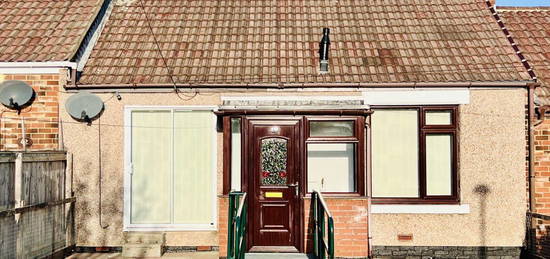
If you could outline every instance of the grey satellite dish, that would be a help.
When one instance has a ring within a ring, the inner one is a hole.
[[[34,96],[34,92],[31,86],[26,83],[22,81],[14,80],[9,80],[0,84],[0,102],[5,106],[11,109],[21,110],[24,107],[31,103]]]
[[[104,104],[102,100],[97,96],[88,92],[81,92],[70,97],[67,101],[65,105],[67,111],[71,117],[79,121],[91,122],[94,118],[98,117],[103,110]]]

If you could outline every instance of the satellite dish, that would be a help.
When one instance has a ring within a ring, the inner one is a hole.
[[[29,104],[30,104],[34,96],[34,92],[31,86],[26,83],[22,81],[14,80],[4,81],[0,86],[0,102],[5,106],[12,109],[20,110]]]
[[[65,107],[70,116],[75,119],[79,121],[91,122],[94,119],[103,111],[104,105],[103,101],[97,96],[88,92],[81,92],[68,98]]]

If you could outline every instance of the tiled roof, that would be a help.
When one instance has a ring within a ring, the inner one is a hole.
[[[73,57],[92,22],[103,1],[99,0],[13,0],[1,0],[0,5],[0,62],[31,62],[54,61],[66,61]]]
[[[170,0],[118,0],[115,5],[98,42],[95,46],[79,81],[81,85],[126,84],[171,84],[170,73],[176,83],[204,84],[305,83],[362,83],[507,81],[531,80],[483,0],[378,0],[374,1],[356,0],[212,0],[192,1]],[[323,26],[331,28],[330,65],[329,74],[319,75],[318,44],[321,38]],[[159,53],[158,42],[164,61]]]
[[[550,7],[499,7],[498,11],[509,31],[523,53],[532,67],[538,79],[543,84],[536,91],[538,99],[543,105],[550,105]]]

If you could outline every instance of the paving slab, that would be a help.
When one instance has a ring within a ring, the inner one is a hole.
[[[148,258],[152,259],[159,258],[182,259],[218,259],[219,257],[218,252],[184,252],[180,253],[166,253],[160,257],[139,257],[142,258]],[[78,253],[70,256],[66,259],[124,259],[121,253]]]
[[[295,253],[248,253],[246,254],[245,255],[245,259],[312,259],[315,258],[311,255]]]

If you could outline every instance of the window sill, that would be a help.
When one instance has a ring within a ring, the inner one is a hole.
[[[403,205],[387,204],[383,205],[375,204],[371,206],[371,213],[374,214],[470,214],[470,209],[469,204],[449,205],[427,205],[423,204],[415,205]]]
[[[122,231],[133,232],[131,231],[144,232],[153,232],[157,231],[170,232],[174,231],[183,232],[189,231],[192,232],[213,231],[217,231],[217,226],[201,225],[182,225],[178,224],[172,225],[166,225],[158,224],[160,225],[149,224],[139,225],[135,224],[137,225],[124,226]]]

